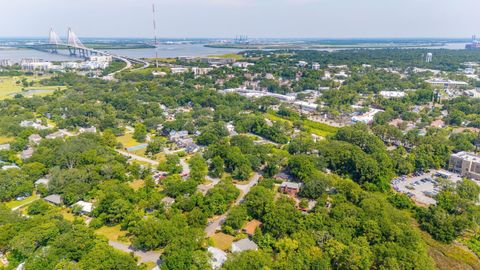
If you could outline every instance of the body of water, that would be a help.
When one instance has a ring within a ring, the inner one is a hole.
[[[155,52],[154,48],[138,49],[128,49],[106,50],[116,55],[134,58],[154,58],[157,52],[159,58],[173,58],[182,56],[199,57],[217,55],[222,55],[232,53],[236,53],[243,50],[235,49],[215,48],[205,47],[204,44],[175,44],[171,45],[160,45]],[[33,58],[42,59],[48,61],[76,61],[81,59],[79,58],[68,56],[67,51],[55,54],[26,49],[20,49],[0,48],[0,59],[7,59],[18,62],[25,58]],[[427,47],[423,49],[464,49],[466,44],[464,43],[447,43],[445,46],[439,46]],[[327,49],[321,49],[319,50],[332,51],[339,50],[332,48]]]
[[[157,49],[158,58],[172,58],[181,56],[198,57],[216,55],[222,55],[241,51],[237,49],[209,48],[201,44],[186,44],[184,45],[160,45]],[[33,58],[42,59],[48,61],[73,61],[82,60],[79,58],[68,56],[68,51],[61,51],[60,54],[52,54],[44,52],[27,49],[10,49],[6,48],[2,49],[0,47],[0,59],[9,59],[13,61],[18,62],[25,58]],[[127,49],[105,50],[116,55],[139,59],[140,58],[153,58],[156,56],[156,52],[154,48],[147,48],[143,49]]]

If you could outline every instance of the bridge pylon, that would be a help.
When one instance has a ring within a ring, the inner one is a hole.
[[[86,57],[86,48],[71,28],[68,29],[67,42],[68,47],[69,45],[69,50],[71,55],[77,55],[77,50],[80,55],[81,53],[83,57]]]
[[[54,53],[58,53],[58,49],[59,45],[63,45],[63,41],[62,41],[57,33],[51,27],[49,35],[49,39],[48,44],[52,46],[51,48],[51,52]]]

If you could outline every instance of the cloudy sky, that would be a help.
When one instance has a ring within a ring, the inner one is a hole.
[[[233,37],[240,34],[256,37],[300,37],[331,38],[374,37],[468,37],[476,33],[480,35],[480,0],[0,0],[0,37],[39,36],[47,36],[51,26],[60,34],[64,35],[70,25],[80,37],[153,37],[152,16],[152,2],[155,1],[157,6],[157,32],[160,37]]]

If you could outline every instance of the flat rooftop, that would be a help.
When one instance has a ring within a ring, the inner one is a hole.
[[[452,155],[452,156],[463,159],[464,160],[471,161],[471,162],[475,161],[476,162],[480,162],[480,156],[470,152],[461,152],[457,153]]]

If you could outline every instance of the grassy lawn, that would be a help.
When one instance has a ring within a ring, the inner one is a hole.
[[[230,58],[234,59],[239,60],[243,59],[243,56],[238,54],[232,53],[229,54],[219,55],[208,56],[214,58]]]
[[[20,201],[14,200],[6,203],[6,206],[10,208],[11,209],[18,207],[27,205],[41,198],[34,194],[29,197],[25,198],[25,199]]]
[[[128,182],[130,183],[128,184],[133,190],[137,191],[143,187],[145,182],[143,181],[145,180],[138,179],[140,180],[136,180],[132,182]]]
[[[128,133],[122,136],[117,137],[117,141],[121,143],[122,143],[123,147],[126,148],[132,147],[141,144],[134,139],[132,137],[133,134],[130,134]]]
[[[132,151],[128,151],[131,153],[139,156],[146,157],[146,149],[140,149],[138,150]]]
[[[143,161],[136,160],[132,160],[132,164],[133,163],[147,167],[153,167],[153,165],[151,163]]]
[[[127,233],[127,231],[122,231],[120,225],[119,225],[111,227],[105,226],[104,226],[96,230],[95,233],[98,235],[106,237],[108,240],[121,242],[127,244],[132,244],[127,240],[125,240]]]
[[[232,243],[234,239],[234,237],[223,233],[217,233],[211,237],[211,239],[213,242],[214,247],[218,248],[225,251],[230,249]]]
[[[152,262],[146,262],[144,263],[146,267],[145,269],[149,270],[154,269],[157,265],[156,263]]]
[[[4,99],[10,97],[14,94],[22,91],[23,86],[20,84],[16,84],[17,81],[25,77],[22,77],[0,77],[0,99]],[[27,79],[31,79],[27,77],[26,77]]]
[[[68,221],[73,222],[75,219],[76,218],[71,211],[71,209],[67,208],[63,208],[59,210],[60,214],[62,214],[63,218]]]
[[[14,138],[10,137],[4,137],[0,136],[0,144],[3,144],[8,143],[14,140]]]
[[[35,89],[50,90],[65,89],[65,87],[53,86],[44,86],[38,85],[31,87],[25,87],[21,84],[17,84],[16,82],[25,78],[29,81],[38,81],[41,79],[45,79],[45,77],[38,78],[30,76],[23,76],[19,77],[13,76],[15,77],[0,77],[0,99],[10,98],[14,96],[14,95],[18,93],[22,94],[22,90],[30,90]],[[45,92],[41,93],[36,93],[28,96],[36,95],[37,96],[43,96],[51,94],[51,92]]]

